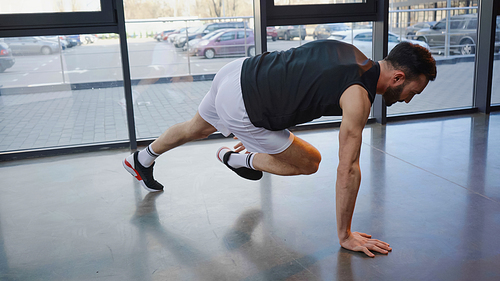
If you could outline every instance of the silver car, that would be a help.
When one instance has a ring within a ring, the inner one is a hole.
[[[455,52],[464,55],[468,55],[475,54],[476,49],[477,35],[478,19],[477,14],[467,14],[454,16],[449,18],[449,31],[446,27],[446,19],[441,20],[429,28],[418,30],[413,38],[426,42],[434,52],[444,52],[445,48],[446,37],[449,35],[449,47],[450,53]],[[497,26],[495,44],[495,46],[497,52],[500,45],[500,31]]]
[[[8,44],[14,55],[36,54],[40,54],[47,55],[60,51],[59,43],[51,40],[45,40],[39,37],[12,37],[10,38],[4,38],[4,42]]]

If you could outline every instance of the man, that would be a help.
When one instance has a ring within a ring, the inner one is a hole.
[[[232,132],[240,141],[233,152],[224,146],[217,151],[217,158],[240,176],[252,180],[260,180],[263,171],[278,175],[295,175],[316,173],[322,156],[315,147],[291,133],[287,128],[323,116],[342,115],[342,120],[339,132],[339,161],[336,184],[336,212],[338,237],[342,247],[355,251],[362,251],[370,257],[374,257],[373,251],[386,254],[392,250],[387,243],[374,239],[370,235],[351,231],[351,222],[361,178],[359,160],[363,129],[369,117],[370,110],[376,94],[381,94],[388,106],[398,102],[409,102],[417,94],[423,91],[429,81],[436,78],[435,60],[425,48],[406,42],[398,44],[384,60],[377,62],[368,59],[354,46],[334,40],[318,40],[284,52],[274,52],[236,60],[223,67],[214,78],[211,88],[201,103],[197,112],[191,120],[170,127],[157,139],[145,149],[131,155],[124,160],[124,166],[148,191],[160,191],[164,187],[153,178],[153,167],[155,158],[169,150],[190,141],[206,137],[218,130],[227,137]],[[248,153],[238,153],[246,149]]]

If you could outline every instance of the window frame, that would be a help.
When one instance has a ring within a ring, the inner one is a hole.
[[[118,33],[117,25],[118,23],[115,4],[115,0],[100,0],[101,11],[81,12],[40,13],[34,13],[4,14],[0,15],[0,37],[15,37],[26,36],[49,35],[62,35],[86,33]]]
[[[360,21],[376,21],[377,9],[376,10],[377,0],[366,0],[366,3],[328,4],[304,5],[282,5],[276,6],[273,0],[265,1],[267,25],[268,26],[292,25],[330,23]]]

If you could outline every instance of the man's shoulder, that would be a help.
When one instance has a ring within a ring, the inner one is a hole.
[[[368,91],[361,85],[357,84],[353,84],[346,89],[343,93],[340,99],[340,105],[343,110],[348,108],[356,110],[364,111],[368,110],[369,112],[372,104],[368,95]]]

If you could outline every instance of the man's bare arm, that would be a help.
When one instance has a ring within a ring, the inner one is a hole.
[[[351,232],[351,223],[357,195],[361,180],[361,174],[359,164],[360,151],[362,140],[362,132],[369,116],[371,104],[365,89],[358,85],[355,85],[348,88],[341,98],[340,102],[343,112],[342,121],[339,134],[339,164],[337,170],[336,193],[336,206],[337,228],[340,245],[347,249],[355,251],[362,251],[370,257],[375,257],[369,250],[373,250],[382,253],[388,253],[391,249],[387,243],[374,239],[370,239],[371,235],[355,232]]]

